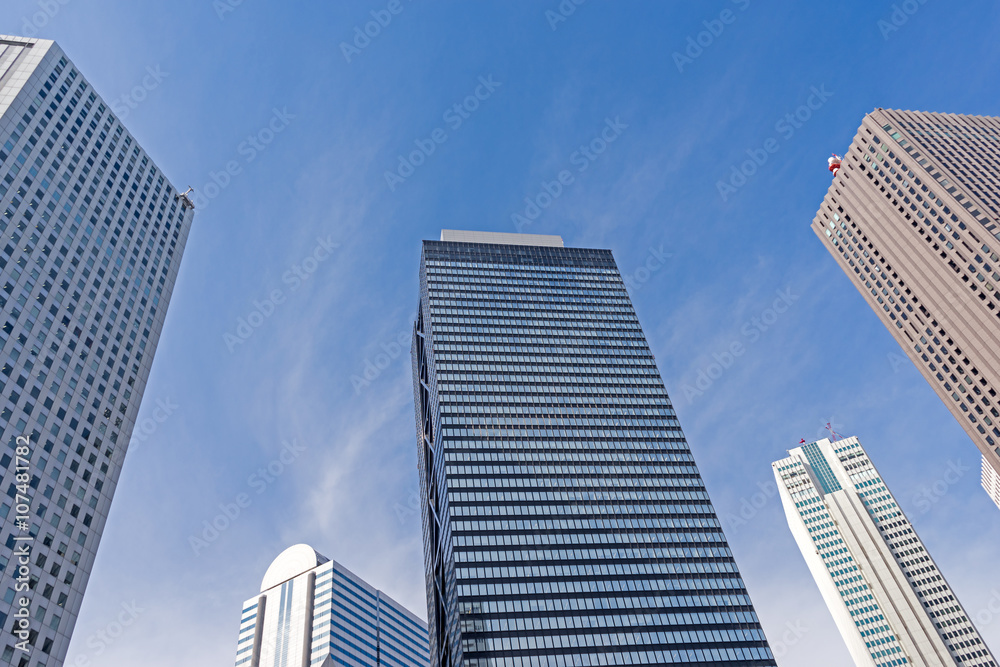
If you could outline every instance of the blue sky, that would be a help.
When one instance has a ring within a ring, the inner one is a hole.
[[[988,642],[1000,649],[1000,621],[986,609],[1000,600],[996,567],[1000,514],[979,487],[978,452],[808,228],[830,181],[825,158],[847,148],[864,114],[877,107],[998,115],[1000,7],[989,1],[912,0],[892,25],[894,3],[634,2],[585,2],[563,17],[558,0],[467,2],[412,0],[321,3],[232,0],[144,3],[107,0],[8,0],[0,6],[0,32],[55,38],[105,99],[128,111],[125,123],[177,186],[194,186],[201,198],[140,415],[152,419],[158,400],[171,414],[143,440],[133,439],[67,662],[115,667],[232,664],[241,602],[255,594],[268,563],[287,545],[305,541],[425,616],[420,516],[409,507],[416,490],[416,452],[406,336],[416,304],[419,243],[445,228],[517,231],[512,216],[534,214],[525,198],[558,192],[520,231],[562,235],[568,245],[612,248],[623,273],[633,278],[633,300],[773,647],[783,667],[847,665],[849,658],[785,524],[778,498],[767,493],[771,463],[801,439],[820,438],[828,421],[844,434],[858,435]],[[779,147],[741,187],[721,193],[717,183],[772,138]],[[700,395],[685,389],[736,341],[746,348]],[[248,501],[227,529],[207,540],[202,528],[242,495]],[[372,39],[345,50],[373,13],[391,20]],[[755,324],[781,293],[791,305],[764,330]],[[811,97],[815,110],[797,127],[781,122]],[[602,134],[615,139],[591,159],[580,150]],[[423,145],[411,174],[399,162]],[[479,89],[472,112],[452,110]],[[954,468],[961,475],[920,500]],[[123,614],[132,623],[117,637],[114,622]],[[559,189],[552,184],[565,169],[573,180]]]

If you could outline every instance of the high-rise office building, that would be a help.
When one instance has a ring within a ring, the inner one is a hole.
[[[58,46],[50,41],[0,36],[0,328],[0,427],[2,431],[0,525],[0,664],[54,667],[63,662],[108,513],[153,358],[193,216],[187,200],[178,193]]]
[[[981,475],[981,482],[983,487],[996,505],[1000,508],[1000,475],[990,465],[983,465]]]
[[[910,358],[980,449],[984,465],[1000,472],[1000,289],[1000,118],[877,109],[865,117],[813,221],[813,229]]]
[[[611,251],[563,247],[560,236],[444,231],[440,241],[424,241],[420,269],[420,300],[412,347],[432,667],[525,667],[656,664],[775,665],[749,596],[679,424]]]
[[[425,667],[429,666],[427,626],[419,618],[336,562],[320,555],[307,545],[299,544],[285,550],[272,563],[265,574],[259,594],[243,603],[235,666],[244,667]]]
[[[828,438],[789,450],[789,456],[772,464],[780,496],[790,528],[857,667],[889,667],[899,665],[926,667],[996,667],[996,663],[968,616],[855,436],[831,442]]]

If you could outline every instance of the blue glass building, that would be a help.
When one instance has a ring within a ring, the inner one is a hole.
[[[437,667],[520,667],[653,664],[776,665],[610,251],[563,247],[560,237],[444,231],[441,241],[424,241],[421,259],[419,308],[412,345],[430,639],[431,664]]]
[[[287,549],[275,559],[264,575],[260,595],[244,602],[240,626],[235,667],[339,667],[428,667],[427,625],[399,604],[352,573],[340,564],[317,553],[309,546],[300,544]]]

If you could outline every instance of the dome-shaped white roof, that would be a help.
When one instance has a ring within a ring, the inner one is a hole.
[[[321,555],[308,545],[304,544],[297,544],[286,549],[274,560],[265,573],[261,586],[261,593],[314,568],[330,560]]]

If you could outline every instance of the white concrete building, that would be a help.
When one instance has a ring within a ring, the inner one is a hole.
[[[982,458],[982,473],[981,480],[982,486],[996,505],[1000,508],[1000,476],[985,457]]]
[[[0,486],[8,493],[0,498],[0,664],[18,667],[56,667],[63,664],[131,437],[193,217],[189,201],[179,193],[63,51],[52,41],[0,35],[0,266],[0,442]],[[29,590],[19,588],[18,576],[28,579]],[[18,438],[31,444],[16,448]]]
[[[996,667],[996,661],[857,439],[853,437],[831,442],[828,438],[789,450],[789,456],[772,464],[789,526],[857,667],[888,667],[896,665],[986,667]]]
[[[389,667],[428,667],[429,661],[427,628],[424,622],[382,592],[375,589],[339,564],[319,554],[308,545],[300,544],[286,549],[271,564],[264,576],[259,595],[244,602],[240,625],[235,667],[368,667],[382,665]]]

